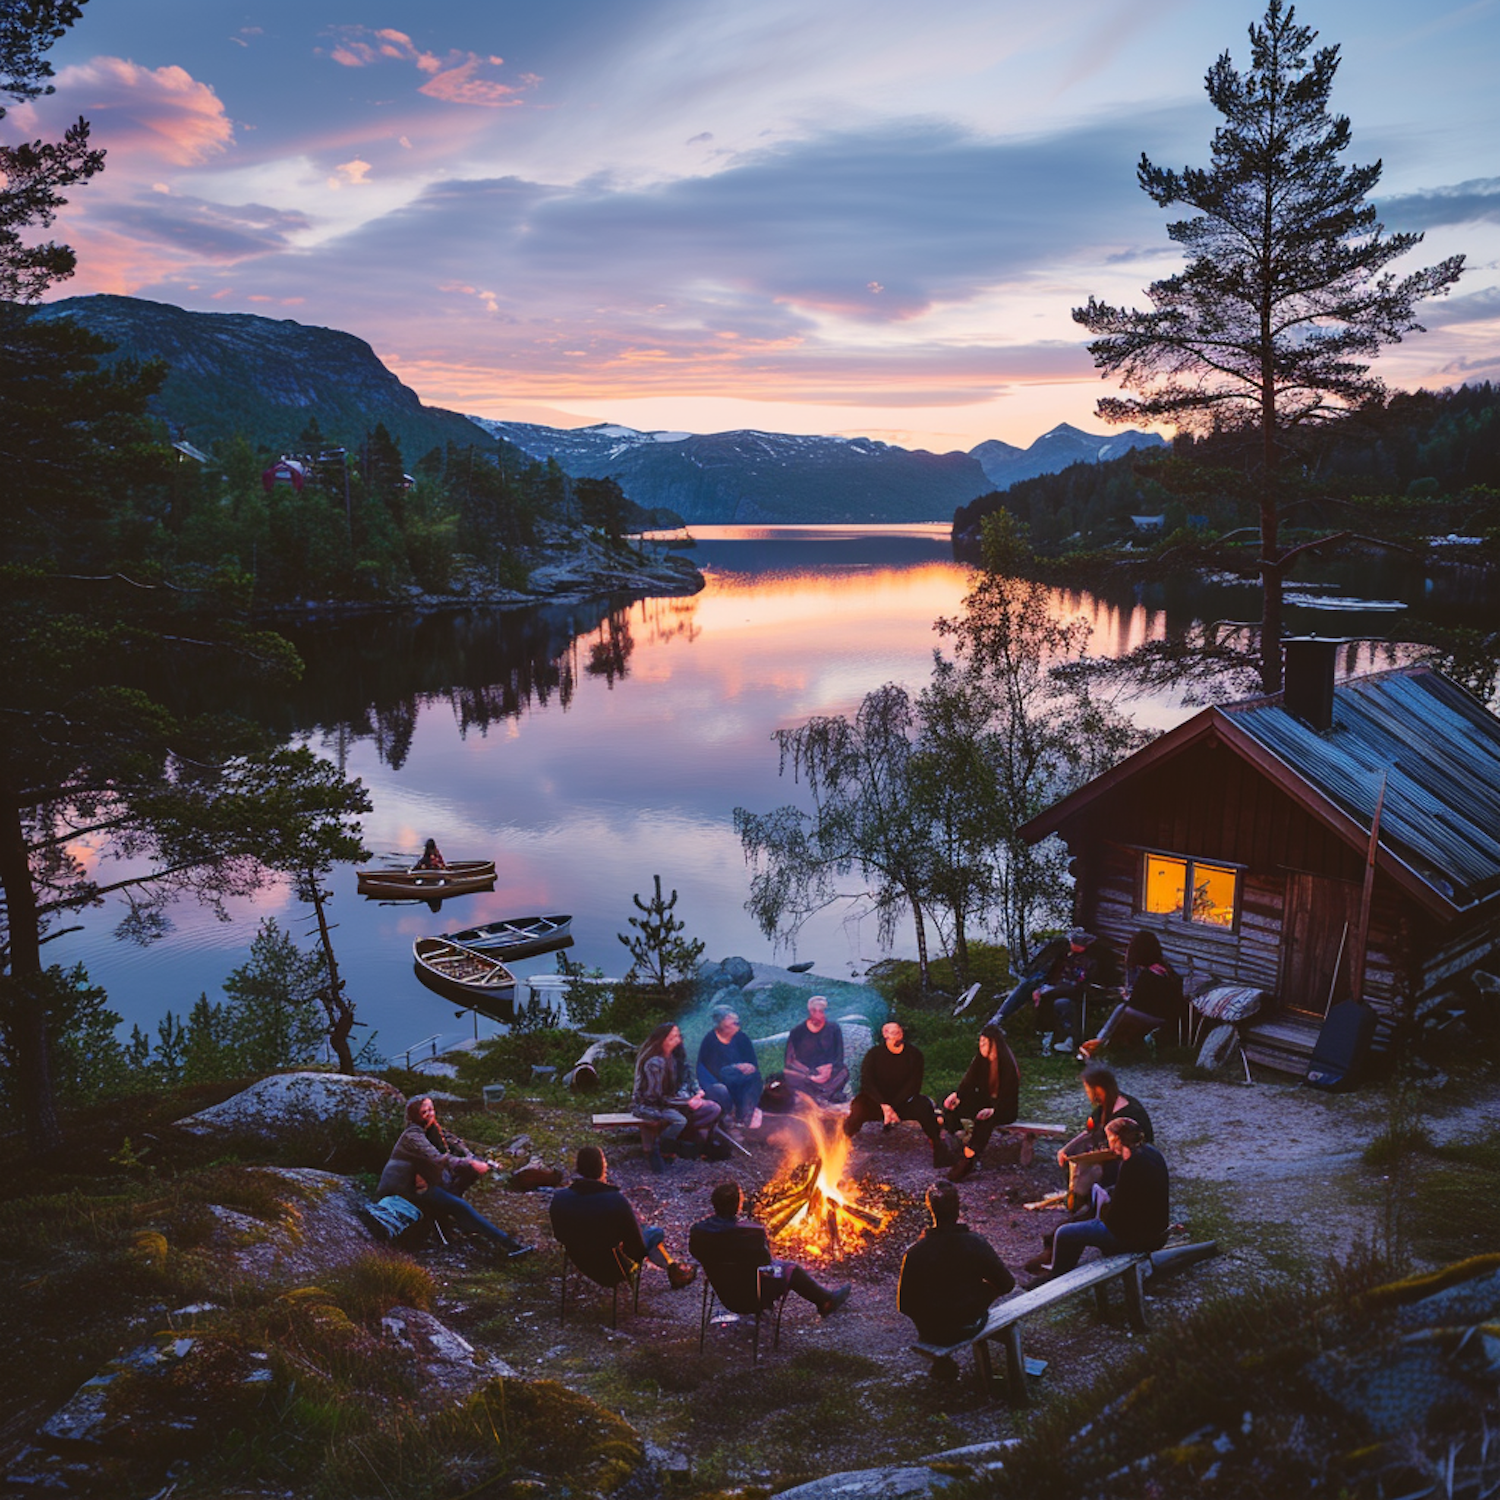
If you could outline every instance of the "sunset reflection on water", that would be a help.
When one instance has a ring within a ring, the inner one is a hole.
[[[731,820],[736,805],[764,812],[801,796],[779,772],[773,732],[817,714],[853,713],[866,692],[892,681],[918,691],[930,674],[938,618],[959,613],[970,572],[952,559],[944,526],[898,528],[701,528],[691,556],[707,583],[696,596],[639,600],[608,611],[552,605],[541,611],[340,625],[303,634],[309,681],[291,715],[301,738],[366,782],[374,804],[364,835],[377,857],[415,851],[433,835],[450,859],[495,857],[500,869],[495,891],[450,902],[435,916],[423,905],[385,906],[355,898],[353,871],[334,872],[336,939],[352,996],[387,1053],[458,1023],[411,975],[413,938],[527,912],[573,912],[577,959],[616,974],[629,962],[614,934],[627,930],[632,892],[649,891],[654,873],[681,892],[678,912],[714,959],[735,953],[769,959],[772,948],[743,909],[749,878]],[[234,906],[228,925],[184,904],[167,939],[144,951],[111,940],[118,909],[86,914],[87,930],[57,943],[59,962],[82,958],[126,1018],[151,1028],[167,1008],[185,1012],[202,990],[215,1000],[230,969],[244,961],[259,918],[272,913],[299,932],[301,910],[281,886]],[[880,956],[874,923],[833,912],[814,919],[783,959],[814,958],[821,973],[846,975]],[[1086,615],[1094,627],[1094,649],[1114,653],[1163,629],[1160,613],[1057,593],[1055,612]],[[517,680],[556,683],[550,691],[505,691],[482,675],[490,658]],[[552,970],[551,958],[522,962],[521,971]]]

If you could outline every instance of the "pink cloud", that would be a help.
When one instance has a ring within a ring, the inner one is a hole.
[[[438,73],[419,89],[422,94],[451,103],[488,107],[512,107],[521,104],[520,90],[497,80],[478,76],[480,69],[487,65],[484,59],[471,55],[463,63]]]
[[[233,127],[213,89],[174,64],[154,70],[117,57],[99,56],[86,63],[65,67],[56,75],[56,95],[25,108],[39,128],[54,131],[82,112],[92,121],[92,141],[110,151],[112,167],[122,158],[144,157],[180,166],[196,165],[225,150],[233,141]]]
[[[336,40],[329,54],[333,61],[345,67],[362,68],[388,61],[408,61],[429,79],[418,92],[444,102],[491,108],[512,107],[522,102],[518,95],[540,83],[538,75],[524,74],[514,83],[507,83],[489,73],[504,65],[504,58],[494,54],[483,55],[467,50],[451,50],[444,56],[418,49],[408,34],[391,28],[373,29],[360,26],[342,26],[327,33]]]

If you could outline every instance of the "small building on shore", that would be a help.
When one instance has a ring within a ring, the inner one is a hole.
[[[1285,693],[1205,709],[1035,818],[1022,831],[1033,843],[1056,832],[1073,855],[1076,920],[1123,950],[1137,929],[1154,928],[1170,961],[1193,983],[1206,977],[1261,989],[1270,999],[1241,1033],[1249,1060],[1301,1072],[1330,1003],[1347,998],[1375,812],[1383,791],[1362,990],[1365,999],[1392,1021],[1402,1009],[1473,1001],[1475,969],[1500,971],[1500,720],[1457,683],[1428,666],[1405,668],[1334,682],[1336,641],[1287,641]]]

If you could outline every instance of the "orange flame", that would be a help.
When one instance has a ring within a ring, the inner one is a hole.
[[[813,1114],[803,1115],[812,1134],[816,1152],[816,1180],[809,1185],[805,1175],[813,1163],[788,1162],[763,1196],[767,1223],[780,1248],[793,1249],[807,1259],[827,1259],[861,1245],[867,1237],[882,1232],[890,1215],[877,1204],[863,1201],[856,1184],[843,1178],[851,1143],[839,1127],[840,1121]],[[790,1217],[778,1222],[797,1198],[801,1197]]]

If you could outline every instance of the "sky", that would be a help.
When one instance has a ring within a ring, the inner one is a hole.
[[[82,112],[108,155],[105,173],[77,189],[52,232],[79,251],[79,270],[53,297],[104,292],[341,328],[360,336],[426,402],[480,415],[571,426],[600,421],[694,432],[736,428],[863,435],[944,452],[996,437],[1022,446],[1063,420],[1096,432],[1101,383],[1069,311],[1091,295],[1141,306],[1143,287],[1180,264],[1159,211],[1134,181],[1141,152],[1162,165],[1205,164],[1216,117],[1203,95],[1203,72],[1225,49],[1243,66],[1257,5],[1201,0],[715,0],[346,0],[89,0],[82,21],[52,50],[56,95],[10,110],[2,138],[57,134]],[[1383,355],[1378,370],[1391,385],[1441,387],[1500,375],[1500,0],[1308,0],[1296,14],[1343,54],[1333,105],[1354,123],[1349,161],[1385,163],[1376,199],[1387,227],[1426,232],[1405,270],[1463,251],[1470,267],[1453,294],[1423,317],[1429,330]]]

